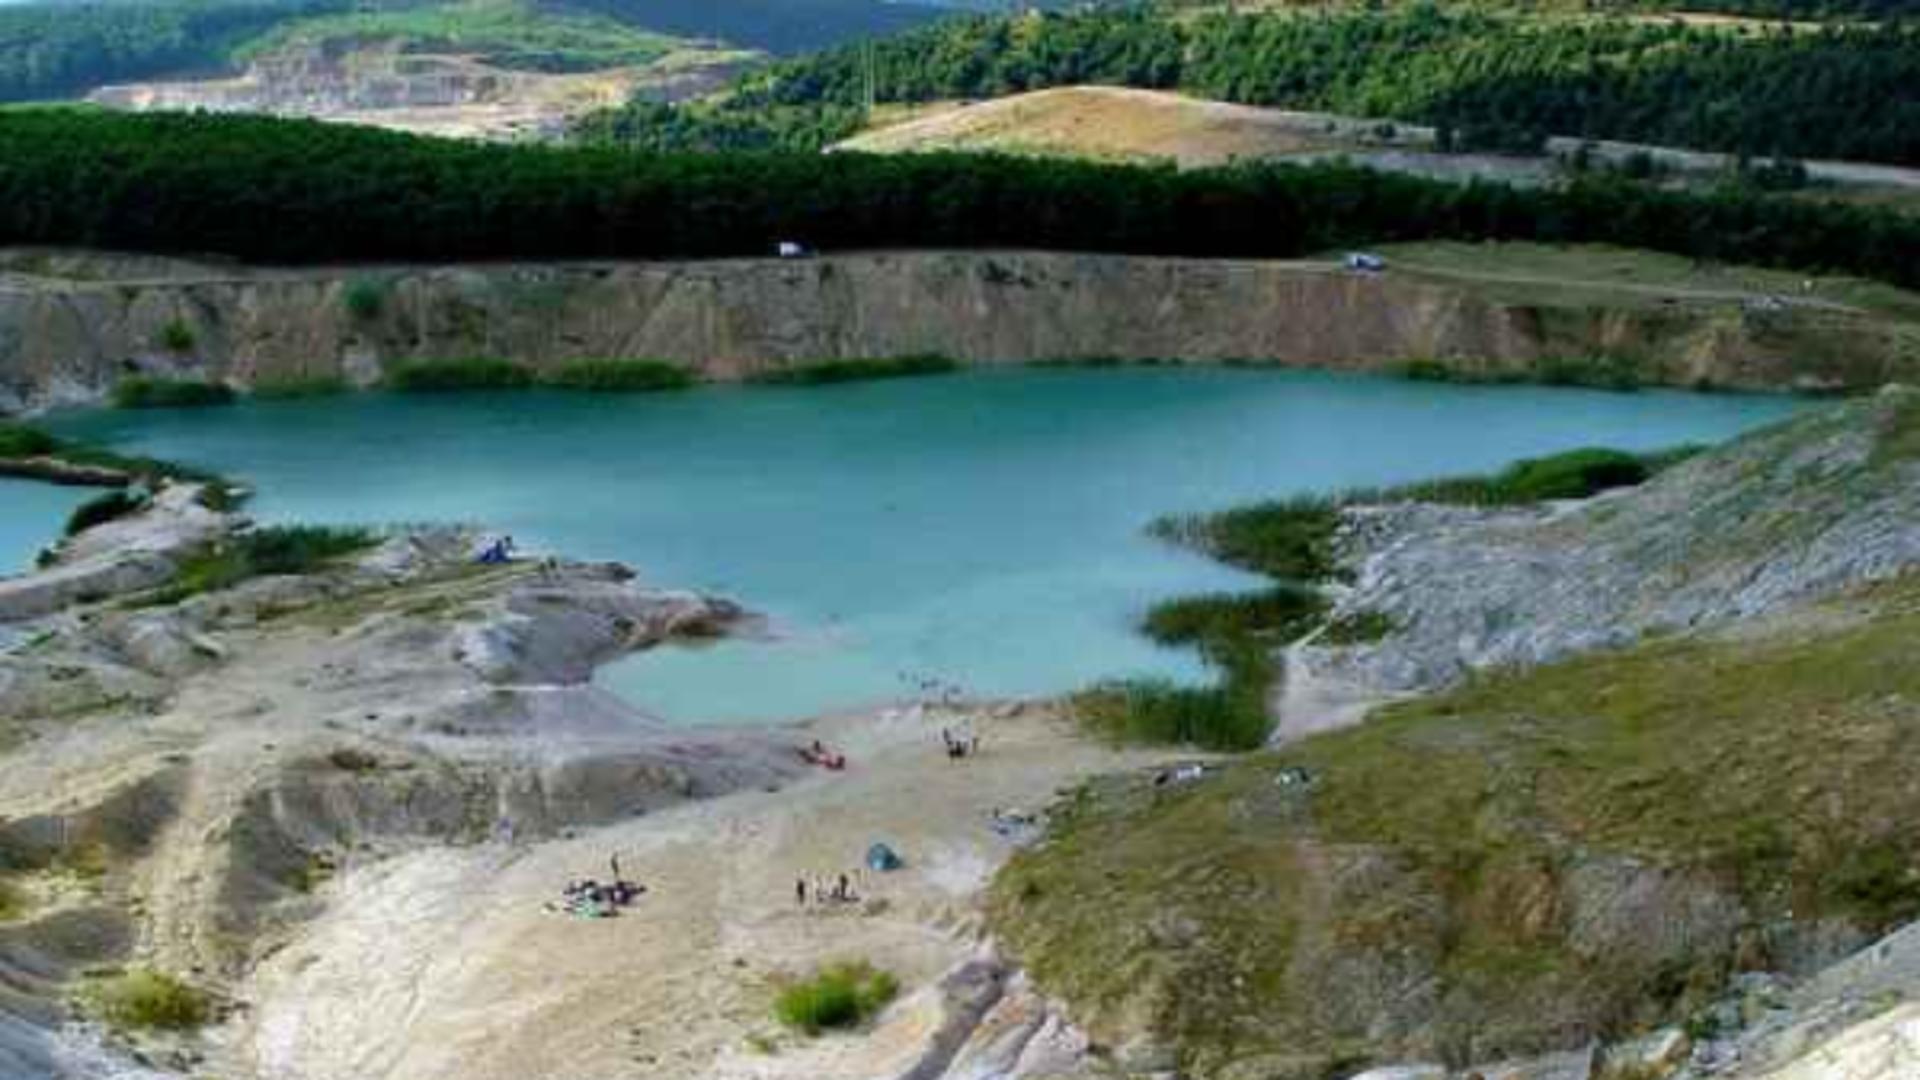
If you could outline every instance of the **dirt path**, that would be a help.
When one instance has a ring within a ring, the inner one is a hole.
[[[979,892],[1012,848],[986,826],[994,807],[1040,807],[1062,786],[1092,773],[1143,764],[1155,755],[1104,750],[1049,716],[973,721],[985,741],[980,759],[954,765],[939,751],[938,718],[887,713],[821,722],[814,731],[852,759],[846,773],[820,773],[782,791],[751,793],[698,803],[533,848],[500,845],[423,851],[340,880],[327,915],[260,970],[249,995],[259,1006],[234,1051],[275,1080],[532,1080],[568,1077],[756,1078],[890,1075],[916,1061],[939,1017],[930,983],[979,949]],[[806,1041],[782,1032],[771,1019],[772,986],[779,976],[839,958],[871,960],[901,977],[903,996],[870,1034]],[[632,910],[614,920],[584,921],[543,910],[569,879],[607,876],[608,856],[618,853],[623,872],[650,890]],[[796,877],[832,877],[850,872],[862,903],[803,907],[794,900]],[[878,839],[897,848],[909,865],[885,876],[858,871],[867,846]]]

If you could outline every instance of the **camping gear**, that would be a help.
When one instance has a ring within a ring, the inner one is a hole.
[[[878,872],[889,872],[902,868],[905,862],[890,846],[882,842],[875,842],[869,848],[866,855],[866,864],[869,869]]]

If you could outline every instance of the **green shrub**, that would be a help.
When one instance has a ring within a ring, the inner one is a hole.
[[[351,391],[351,385],[339,376],[318,375],[314,376],[294,376],[264,379],[254,382],[251,392],[254,397],[269,400],[299,399],[339,395]]]
[[[144,505],[143,501],[122,490],[114,490],[83,503],[72,512],[65,525],[65,535],[72,536],[94,526],[126,516],[139,510]]]
[[[532,371],[508,361],[488,358],[409,362],[399,365],[387,373],[385,383],[391,389],[406,392],[436,392],[468,390],[521,389],[532,386],[535,380]]]
[[[107,1022],[120,1029],[181,1031],[199,1027],[211,1019],[212,1005],[207,994],[170,975],[148,969],[137,969],[104,981],[94,987],[91,996],[95,1010]]]
[[[811,1035],[830,1029],[844,1029],[858,1026],[877,1013],[897,995],[899,987],[895,977],[864,962],[835,964],[818,971],[812,976],[782,988],[775,1002],[775,1015],[783,1024]]]
[[[179,353],[191,351],[195,346],[196,338],[192,329],[184,320],[175,319],[170,321],[161,328],[158,339],[159,344],[168,351]]]
[[[1397,627],[1395,621],[1388,615],[1375,611],[1362,611],[1344,615],[1329,622],[1320,637],[1316,639],[1319,643],[1331,646],[1341,646],[1377,642],[1392,634]]]
[[[1585,498],[1609,489],[1640,484],[1652,474],[1646,462],[1636,455],[1611,449],[1586,448],[1542,458],[1522,460],[1502,471],[1493,479],[1493,490],[1502,502],[1526,503],[1550,500]]]
[[[199,407],[231,404],[235,399],[235,393],[226,385],[199,380],[136,376],[123,379],[116,384],[111,395],[112,404],[120,408]]]
[[[378,318],[384,309],[387,285],[383,279],[368,277],[357,277],[348,283],[343,295],[343,302],[350,316],[357,321],[367,322]]]
[[[140,599],[142,607],[177,603],[192,596],[229,588],[254,577],[312,572],[341,557],[368,548],[378,541],[377,535],[368,529],[301,525],[264,527],[213,545],[184,560],[172,581]]]
[[[1621,391],[1638,390],[1647,381],[1641,365],[1634,357],[1597,355],[1580,357],[1544,358],[1536,364],[1535,373],[1539,382],[1557,386],[1576,386]]]
[[[1150,535],[1196,548],[1223,562],[1283,581],[1312,582],[1327,579],[1335,573],[1333,535],[1340,519],[1340,500],[1324,496],[1306,496],[1260,503],[1211,514],[1159,518],[1149,526]]]
[[[581,360],[565,364],[547,378],[549,385],[568,389],[601,392],[646,392],[682,389],[692,386],[696,380],[688,370],[669,362],[650,360]]]
[[[1264,744],[1273,724],[1266,710],[1262,686],[1228,683],[1210,687],[1183,686],[1166,679],[1127,679],[1102,682],[1072,697],[1073,715],[1082,726],[1102,737],[1124,744],[1189,745],[1212,751],[1233,752],[1252,750]]]
[[[53,453],[61,446],[59,440],[39,429],[24,425],[0,422],[0,458],[20,458],[41,456]]]
[[[958,369],[958,362],[946,357],[925,354],[889,358],[828,361],[760,373],[749,381],[766,384],[814,386],[859,381],[949,373]]]

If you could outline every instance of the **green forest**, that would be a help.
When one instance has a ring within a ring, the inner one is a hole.
[[[0,242],[229,255],[259,262],[754,255],[790,238],[820,249],[1010,246],[1204,256],[1294,256],[1363,243],[1433,238],[1608,242],[1730,262],[1844,271],[1920,286],[1920,219],[1888,211],[1770,197],[1742,189],[1691,195],[1598,178],[1551,190],[1439,182],[1343,166],[1246,165],[1191,171],[977,155],[658,155],[595,147],[501,146],[427,139],[342,125],[255,117],[17,109],[0,113]]]
[[[843,47],[746,75],[723,102],[674,110],[643,104],[587,120],[584,135],[659,150],[814,149],[855,132],[862,120],[871,55],[872,94],[881,103],[982,98],[1058,85],[1090,82],[1182,90],[1203,98],[1425,122],[1441,128],[1444,147],[1533,151],[1548,134],[1651,142],[1758,155],[1920,163],[1920,25],[1904,23],[1725,29],[1657,20],[1553,18],[1420,4],[1382,12],[1362,9],[1169,17],[1146,8],[955,19],[863,47]]]
[[[392,36],[428,45],[471,46],[512,66],[553,70],[581,70],[643,61],[657,52],[663,35],[712,40],[786,55],[821,48],[853,38],[908,29],[939,17],[940,9],[874,0],[528,0],[524,3],[483,3],[431,0],[42,0],[0,6],[0,101],[42,101],[78,96],[101,85],[166,76],[226,72],[252,55],[288,42],[329,35]]]
[[[74,96],[103,84],[140,79],[167,72],[220,68],[228,52],[247,39],[289,18],[346,8],[345,0],[171,0],[157,3],[40,3],[0,6],[0,101],[40,100]]]

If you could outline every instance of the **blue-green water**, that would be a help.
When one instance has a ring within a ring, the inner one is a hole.
[[[1154,647],[1132,631],[1136,616],[1157,598],[1251,583],[1247,577],[1143,536],[1142,527],[1160,513],[1216,508],[1276,495],[1487,469],[1525,455],[1595,443],[1642,449],[1725,437],[1788,413],[1795,403],[1776,398],[1450,386],[1312,373],[1235,370],[1025,371],[813,388],[719,388],[641,397],[522,393],[239,404],[231,409],[80,414],[56,421],[59,432],[225,471],[257,484],[256,517],[331,522],[474,521],[513,533],[521,547],[630,562],[654,583],[721,590],[772,616],[780,641],[658,650],[610,667],[604,681],[645,707],[685,722],[795,717],[907,696],[906,678],[939,677],[979,694],[1048,694],[1123,673],[1197,674],[1191,654]]]
[[[36,553],[58,538],[67,517],[78,505],[102,493],[97,489],[58,486],[21,480],[0,479],[0,577],[30,568]]]

